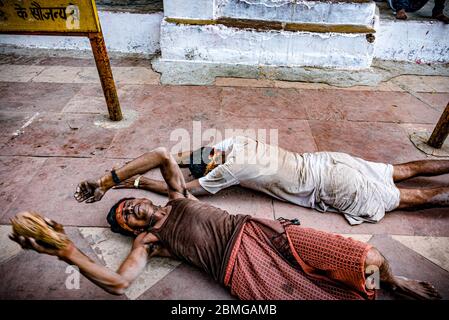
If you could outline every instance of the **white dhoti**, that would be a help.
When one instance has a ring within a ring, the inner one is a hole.
[[[393,182],[393,166],[389,164],[371,162],[342,153],[332,152],[322,152],[298,154],[242,136],[238,136],[223,141],[213,147],[226,153],[226,162],[218,166],[199,180],[200,185],[209,192],[214,194],[223,189],[234,185],[238,185],[262,192],[281,200],[287,201],[301,206],[314,208],[321,211],[331,211],[343,213],[350,224],[359,224],[365,221],[378,222],[387,212],[399,207],[400,192]]]
[[[399,207],[400,193],[393,180],[393,166],[389,164],[379,163],[368,161],[342,153],[330,152],[317,152],[319,153],[303,154],[305,162],[305,170],[311,170],[317,189],[315,196],[315,208],[322,211],[337,211],[343,213],[351,225],[359,224],[365,221],[372,222],[377,222],[384,217],[385,213]]]

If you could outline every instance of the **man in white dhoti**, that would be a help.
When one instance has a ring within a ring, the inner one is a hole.
[[[342,213],[351,225],[366,222],[378,222],[384,217],[385,213],[397,209],[427,206],[449,206],[449,182],[447,187],[433,188],[406,189],[397,187],[395,183],[417,176],[431,176],[449,173],[449,160],[425,160],[393,165],[368,161],[342,153],[334,152],[296,153],[243,136],[235,136],[210,147],[204,147],[194,152],[189,152],[189,160],[178,157],[180,166],[189,166],[191,172],[197,179],[186,183],[187,189],[195,196],[214,194],[223,189],[237,185],[262,192],[281,200],[305,207],[313,208],[322,212],[330,211]],[[161,181],[139,176],[122,182],[115,188],[139,188],[167,195],[166,185]]]

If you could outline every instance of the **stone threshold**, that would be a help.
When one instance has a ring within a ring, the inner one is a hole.
[[[176,18],[165,17],[165,20],[170,23],[189,25],[221,25],[241,29],[250,29],[259,31],[268,30],[291,31],[302,32],[325,33],[375,33],[376,31],[374,28],[361,25],[339,24],[326,24],[304,23],[287,23],[276,21],[257,20],[249,19],[220,18],[211,20]]]

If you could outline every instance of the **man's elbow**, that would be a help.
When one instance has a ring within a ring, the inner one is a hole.
[[[130,286],[130,282],[124,279],[122,279],[113,284],[112,286],[108,288],[110,293],[116,295],[121,295],[125,294],[126,289]]]

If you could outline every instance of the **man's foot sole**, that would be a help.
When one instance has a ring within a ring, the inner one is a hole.
[[[442,298],[436,289],[430,283],[422,281],[417,280],[413,280],[403,277],[396,276],[395,278],[397,287],[396,290],[399,293],[409,297],[421,300],[438,300]]]

